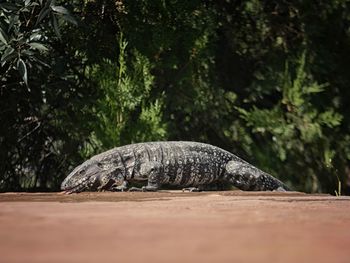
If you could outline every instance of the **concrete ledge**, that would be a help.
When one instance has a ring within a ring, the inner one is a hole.
[[[239,191],[184,193],[177,191],[164,191],[155,193],[87,193],[64,195],[57,193],[8,193],[0,194],[0,246],[1,262],[191,262],[350,262],[350,198],[325,195],[311,195],[294,192],[283,193],[267,192],[243,192]]]

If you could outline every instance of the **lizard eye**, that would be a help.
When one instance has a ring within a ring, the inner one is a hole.
[[[103,164],[99,162],[97,164],[98,167],[103,168]]]

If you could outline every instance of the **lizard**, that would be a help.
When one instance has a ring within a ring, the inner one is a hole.
[[[61,189],[67,193],[75,193],[85,191],[156,191],[164,185],[183,187],[183,190],[194,191],[204,190],[215,183],[223,183],[232,185],[239,189],[249,191],[290,191],[286,185],[271,175],[259,169],[233,154],[221,148],[208,144],[189,141],[160,141],[131,144],[114,148],[94,156],[75,168],[64,180],[61,185]],[[129,187],[133,183],[144,183],[143,187]]]

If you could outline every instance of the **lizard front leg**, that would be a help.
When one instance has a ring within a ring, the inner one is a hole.
[[[147,178],[147,185],[142,187],[142,188],[133,187],[128,190],[130,191],[144,191],[142,192],[149,191],[157,191],[160,187],[160,177],[163,171],[163,166],[161,163],[157,162],[147,162],[143,164],[142,164],[140,168],[139,175],[142,178]]]
[[[110,191],[116,191],[123,192],[128,190],[128,183],[125,179],[122,183],[123,184],[113,184],[109,190]]]

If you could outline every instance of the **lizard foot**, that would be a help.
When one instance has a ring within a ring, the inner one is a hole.
[[[133,187],[132,187],[127,190],[130,192],[144,192],[143,188]]]
[[[133,187],[129,188],[129,190],[127,191],[132,192],[154,192],[158,190],[158,188],[157,187],[145,186],[141,187],[143,188]]]
[[[280,186],[281,187],[276,188],[278,189],[273,190],[273,192],[284,192],[288,191],[284,188]]]
[[[127,181],[123,181],[123,183],[119,185],[115,183],[108,189],[108,191],[119,192],[123,192],[128,190],[128,183]]]
[[[183,188],[182,191],[185,192],[185,191],[192,192],[199,192],[202,190],[196,187],[189,187],[187,188]]]
[[[108,191],[117,192],[124,192],[128,190],[128,188],[124,186],[113,186],[107,190],[110,190]]]

